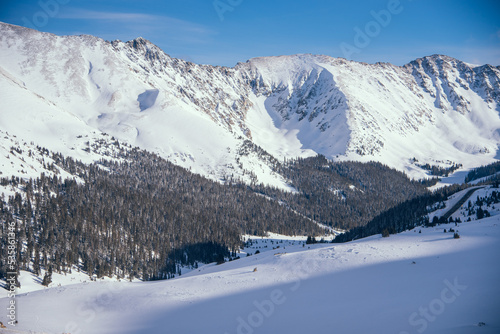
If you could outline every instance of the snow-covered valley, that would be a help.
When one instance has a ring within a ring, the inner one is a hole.
[[[15,297],[18,313],[18,325],[2,330],[6,333],[295,333],[362,333],[498,333],[500,326],[498,311],[500,307],[500,270],[497,264],[500,259],[500,207],[493,205],[485,206],[491,217],[480,219],[468,215],[470,206],[466,203],[451,216],[463,222],[427,227],[421,227],[385,238],[379,235],[343,244],[304,244],[302,239],[253,238],[246,251],[253,255],[219,265],[208,264],[172,280],[151,282],[125,282],[97,281],[66,285],[55,280],[49,288],[27,292],[21,288]],[[470,199],[471,203],[491,195],[495,188],[478,189]],[[6,309],[10,300],[4,291],[0,303],[2,309]],[[462,194],[458,193],[445,204],[448,209]],[[450,229],[460,234],[457,240]]]

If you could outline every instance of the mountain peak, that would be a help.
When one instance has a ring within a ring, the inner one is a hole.
[[[154,48],[160,49],[157,46],[148,40],[142,37],[139,37],[132,40],[126,42],[126,44],[137,50],[142,50]]]
[[[437,63],[442,62],[457,63],[461,63],[463,62],[457,59],[446,55],[438,54],[432,54],[432,55],[421,57],[414,60],[409,63],[410,64],[414,63],[412,64],[419,63],[417,64],[426,63]]]
[[[369,64],[321,55],[305,54],[253,58],[232,68],[195,64],[170,57],[147,39],[140,37],[127,42],[115,41],[109,43],[92,36],[57,36],[1,23],[0,50],[8,50],[9,57],[1,58],[0,78],[7,109],[20,110],[34,119],[40,119],[40,109],[49,115],[42,120],[64,119],[63,125],[27,128],[26,123],[13,116],[3,123],[4,130],[25,138],[27,142],[43,140],[32,136],[45,131],[43,146],[83,159],[77,145],[60,138],[76,137],[73,128],[82,129],[83,136],[92,131],[104,131],[130,144],[156,152],[172,162],[215,179],[223,179],[233,174],[246,180],[263,181],[284,185],[284,181],[273,170],[269,159],[304,157],[321,154],[331,159],[375,160],[405,171],[412,177],[422,177],[426,174],[414,163],[445,166],[450,163],[461,163],[466,167],[489,163],[495,159],[498,143],[500,92],[500,71],[494,67],[474,68],[452,57],[437,54],[417,59],[402,67],[385,63]]]

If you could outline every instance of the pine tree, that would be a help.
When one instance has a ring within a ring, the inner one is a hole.
[[[49,270],[45,272],[44,279],[43,277],[42,285],[48,287],[49,285],[52,281],[52,267],[49,267]]]

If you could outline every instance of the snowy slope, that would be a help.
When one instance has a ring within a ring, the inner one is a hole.
[[[339,155],[349,159],[366,161],[376,160],[418,176],[422,173],[411,173],[418,168],[408,161],[412,156],[421,162],[445,166],[451,162],[460,162],[467,168],[494,160],[498,146],[500,71],[496,68],[488,65],[472,68],[462,62],[449,57],[436,55],[417,60],[403,67],[379,63],[373,65],[322,56],[298,55],[299,56],[259,58],[250,60],[248,64],[261,80],[257,82],[258,91],[267,97],[265,104],[277,127],[288,133],[294,130],[303,147],[333,158]]]
[[[250,140],[278,159],[310,156],[320,153],[331,159],[376,160],[408,172],[410,176],[421,177],[426,174],[410,159],[415,158],[422,164],[446,166],[453,162],[463,164],[465,169],[491,162],[495,159],[498,146],[500,83],[500,69],[489,65],[473,66],[452,58],[436,55],[418,59],[402,67],[379,63],[371,65],[323,56],[303,55],[257,58],[230,68],[195,64],[170,57],[149,41],[140,38],[127,42],[116,41],[110,42],[91,36],[57,36],[7,24],[0,23],[0,96],[3,102],[0,129],[27,142],[34,141],[50,149],[74,156],[74,138],[104,132],[133,145],[156,152],[170,161],[217,180],[233,177],[250,183],[253,171],[259,181],[289,189],[282,177],[273,173],[266,160],[254,152],[241,159],[240,152],[246,140]],[[83,155],[84,160],[94,160]]]
[[[79,333],[364,333],[499,333],[500,321],[497,314],[500,307],[499,267],[495,265],[500,259],[499,209],[491,209],[492,217],[470,222],[442,225],[432,228],[419,228],[386,238],[379,235],[344,244],[319,244],[303,247],[299,242],[289,241],[278,249],[276,242],[270,245],[263,240],[257,240],[252,247],[260,249],[261,253],[217,266],[212,263],[173,280],[154,282],[112,282],[82,283],[58,287],[17,295],[19,323],[15,329],[22,333]],[[443,233],[444,228],[458,229],[461,237],[453,240],[453,233]],[[0,298],[0,305],[4,310],[9,298]],[[482,189],[475,196],[484,196],[489,190]]]
[[[2,86],[0,97],[6,102],[3,108],[0,122],[4,130],[24,140],[85,161],[96,160],[73,148],[73,139],[79,136],[100,135],[107,133],[123,141],[158,153],[173,162],[214,179],[221,179],[230,176],[249,182],[248,171],[253,171],[271,184],[288,188],[281,177],[272,172],[267,164],[249,154],[251,159],[237,161],[238,153],[244,143],[246,129],[240,129],[242,116],[240,109],[245,110],[247,101],[241,98],[246,85],[227,77],[228,69],[205,67],[170,58],[155,46],[141,38],[128,43],[116,42],[110,43],[91,36],[76,36],[60,37],[6,24],[0,24],[2,32],[0,39],[1,49],[0,59]],[[226,94],[227,87],[232,87],[231,95]],[[218,76],[220,80],[214,80],[213,75]],[[193,74],[192,79],[186,73]]]

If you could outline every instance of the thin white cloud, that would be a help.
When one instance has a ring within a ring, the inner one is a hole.
[[[69,10],[59,15],[60,18],[67,19],[95,20],[140,20],[157,19],[157,15],[153,15],[138,13],[107,12],[94,11],[79,9],[69,9]]]
[[[155,30],[175,29],[177,31],[182,31],[186,33],[190,33],[200,35],[211,35],[215,32],[203,25],[163,15],[156,15],[140,13],[113,12],[95,11],[73,8],[66,8],[66,10],[58,15],[58,18],[64,19],[81,20],[91,20],[111,22],[118,22],[131,26],[136,25],[147,26]]]

